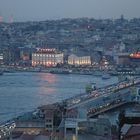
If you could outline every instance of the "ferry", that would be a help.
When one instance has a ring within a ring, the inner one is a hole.
[[[82,69],[79,73],[79,74],[84,75],[92,75],[92,72],[87,70],[83,70],[82,72]]]
[[[103,74],[102,77],[103,80],[110,79],[111,78],[110,74],[106,73],[108,74]]]
[[[102,76],[102,71],[98,70],[100,71],[94,71],[93,74],[95,76]]]

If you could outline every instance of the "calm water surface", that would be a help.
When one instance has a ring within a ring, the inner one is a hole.
[[[92,82],[96,82],[97,87],[103,86],[117,82],[117,78],[115,77],[110,78],[112,79],[106,80],[102,80],[101,77],[97,77],[90,75],[63,75],[59,75],[44,73],[4,73],[4,75],[0,77],[0,121],[6,120],[28,111],[30,111],[41,105],[57,102],[81,93],[85,92],[85,87],[88,83]]]

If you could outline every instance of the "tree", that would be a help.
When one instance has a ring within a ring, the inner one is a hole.
[[[86,87],[86,93],[91,93],[92,91],[92,85],[90,84],[89,83]]]

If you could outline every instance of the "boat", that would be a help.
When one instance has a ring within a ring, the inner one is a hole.
[[[79,73],[79,74],[84,75],[92,75],[92,72],[88,70],[81,70]]]
[[[108,74],[103,74],[102,77],[103,80],[110,79],[111,78],[110,74],[106,73]]]
[[[95,76],[102,76],[102,71],[98,70],[99,71],[94,71],[93,74]]]
[[[51,70],[50,73],[55,74],[71,74],[73,72],[70,70],[66,70],[68,69],[64,70],[60,69],[61,70],[56,69],[58,70]]]

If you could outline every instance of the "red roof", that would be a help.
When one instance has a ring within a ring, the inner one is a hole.
[[[37,48],[37,53],[55,53],[56,51],[56,49],[54,48]]]

